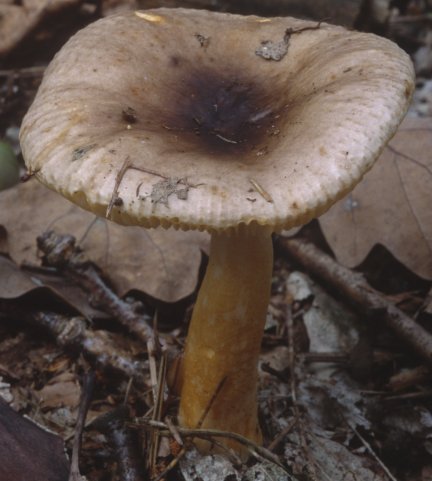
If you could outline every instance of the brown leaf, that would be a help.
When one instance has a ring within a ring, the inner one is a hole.
[[[48,229],[53,229],[59,233],[66,233],[74,235],[88,258],[97,264],[109,275],[118,293],[122,296],[132,289],[137,289],[166,302],[174,302],[191,294],[195,288],[201,259],[201,249],[207,249],[208,235],[204,233],[157,229],[148,230],[138,227],[124,227],[98,218],[74,205],[41,185],[37,181],[33,180],[0,193],[0,225],[6,229],[8,237],[7,241],[8,253],[15,262],[36,265],[40,264],[36,247],[36,237]],[[0,246],[5,249],[4,241]]]
[[[330,439],[327,439],[317,435],[312,437],[308,448],[310,451],[312,459],[316,465],[319,473],[319,481],[329,480],[336,481],[361,480],[364,481],[383,481],[390,478],[382,474],[382,469],[376,464],[363,457],[350,452],[345,446]]]
[[[57,436],[42,429],[28,419],[23,418],[11,408],[0,398],[0,480],[11,481],[33,480],[31,481],[68,481],[68,468],[63,441]]]
[[[18,267],[10,260],[0,255],[0,299],[14,299],[38,287],[36,283],[28,276],[24,273],[20,271]]]
[[[101,318],[106,317],[106,314],[92,307],[87,296],[79,287],[72,284],[60,276],[28,271],[20,269],[13,261],[6,257],[0,255],[0,299],[17,299],[28,294],[33,293],[38,296],[38,300],[42,300],[45,295],[54,295],[60,302],[68,304],[88,319],[96,317]]]
[[[42,409],[52,409],[66,406],[72,410],[78,406],[80,399],[80,389],[76,374],[69,372],[62,372],[51,379],[41,390],[37,391],[37,394],[40,400],[40,405]]]
[[[337,203],[330,211],[320,218],[320,223],[327,240],[342,264],[353,267],[361,263],[375,244],[382,243],[396,258],[421,277],[432,279],[432,118],[406,118],[399,130],[370,172],[352,193]]]

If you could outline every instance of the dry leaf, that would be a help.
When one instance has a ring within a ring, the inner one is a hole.
[[[23,272],[10,260],[0,255],[0,299],[14,299],[38,287],[39,287],[32,279]]]
[[[228,457],[217,454],[207,455],[203,456],[194,449],[190,449],[180,462],[181,473],[186,481],[253,481],[297,481],[295,477],[290,476],[284,469],[275,464],[263,459],[245,470],[240,471],[235,468],[232,462]]]
[[[351,194],[337,203],[330,211],[320,218],[320,223],[327,240],[341,263],[349,267],[353,267],[361,263],[375,244],[379,243],[383,245],[401,262],[418,275],[432,280],[432,117],[427,118],[406,118],[399,130],[373,168]]]
[[[196,451],[195,448],[187,451],[186,455],[181,459],[180,464],[182,475],[186,481],[194,481],[198,479],[205,481],[231,480],[238,481],[240,479],[234,467],[228,458],[217,454],[204,456]]]
[[[365,481],[383,481],[389,479],[376,464],[363,457],[354,454],[341,444],[329,439],[318,436],[313,436],[308,447],[318,475],[317,481],[354,481],[358,480]]]
[[[60,437],[42,429],[28,419],[20,416],[0,398],[0,479],[6,481],[20,481],[24,480],[41,481],[67,481],[69,468],[65,453],[64,444]]]
[[[107,273],[118,293],[122,296],[132,289],[137,289],[166,302],[174,302],[191,294],[196,287],[198,272],[201,260],[201,249],[207,249],[208,235],[204,233],[157,229],[148,230],[138,227],[125,227],[100,219],[76,206],[44,187],[36,181],[31,181],[0,193],[0,225],[6,229],[7,241],[0,244],[15,262],[39,265],[36,243],[36,237],[46,230],[53,229],[58,233],[75,235],[87,258],[94,262]]]
[[[78,406],[80,399],[80,388],[77,377],[74,373],[65,371],[55,376],[40,390],[36,392],[37,395],[40,401],[40,407],[43,409],[53,409],[66,406],[72,410]]]
[[[42,299],[47,295],[53,295],[62,303],[66,303],[75,309],[86,318],[105,318],[106,314],[91,306],[88,296],[82,289],[54,273],[51,275],[38,272],[26,271],[21,269],[11,260],[5,256],[0,255],[0,299],[17,299],[28,294],[33,293],[38,296],[38,300]]]

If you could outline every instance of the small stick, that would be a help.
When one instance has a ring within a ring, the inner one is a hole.
[[[286,315],[287,336],[288,350],[289,361],[290,377],[290,387],[293,404],[297,407],[296,381],[295,370],[295,360],[296,354],[294,344],[294,318],[293,320],[291,305],[287,302]]]
[[[292,430],[296,424],[298,419],[294,418],[273,440],[269,445],[267,448],[269,451],[273,452],[284,439]]]
[[[153,404],[156,405],[157,399],[158,384],[157,367],[156,357],[155,352],[156,354],[154,339],[152,338],[147,341],[147,349],[149,361],[150,377],[152,389],[153,399]]]
[[[160,421],[162,417],[162,411],[163,407],[166,378],[167,360],[167,351],[165,351],[162,356],[160,362],[157,379],[157,386],[154,404],[154,409],[152,415],[152,419],[155,421]],[[160,441],[159,432],[153,431],[152,436],[149,453],[149,464],[150,472],[153,472],[155,465],[156,467],[157,454],[159,449]]]
[[[12,69],[4,70],[0,70],[0,77],[7,77],[11,76],[24,77],[42,76],[47,66],[33,66],[31,67],[27,67]]]
[[[218,395],[222,389],[227,379],[227,375],[225,377],[221,379],[210,399],[209,402],[206,407],[199,420],[198,421],[196,428],[200,429],[208,414],[212,406]]]
[[[165,424],[168,430],[171,435],[181,448],[175,457],[168,465],[166,469],[156,477],[153,481],[159,481],[169,473],[179,462],[182,459],[193,442],[193,435],[186,444],[181,437],[178,426],[177,428],[169,417],[165,417]],[[197,425],[201,426],[206,417],[208,413],[210,408],[224,384],[226,377],[221,380],[221,381],[217,387],[206,409],[200,419]],[[223,445],[219,443],[212,440],[213,443],[217,445],[222,449],[226,449],[229,453],[230,450]],[[159,432],[158,434],[160,435],[163,433]]]
[[[159,474],[159,475],[152,479],[152,481],[159,481],[163,479],[179,462],[184,456],[185,455],[187,451],[186,447],[182,447],[182,448],[172,461],[170,462],[164,471]]]
[[[43,260],[46,265],[56,268],[74,281],[92,295],[93,302],[97,303],[100,308],[109,314],[126,328],[133,334],[146,343],[148,339],[153,337],[153,330],[145,321],[142,316],[135,313],[131,305],[119,298],[114,291],[109,288],[103,280],[97,268],[91,263],[84,260],[79,249],[75,244],[75,237],[67,235],[58,235],[51,231],[47,231],[37,238],[38,248],[43,252],[44,256]]]
[[[268,202],[273,204],[273,200],[269,193],[266,191],[264,189],[257,181],[251,178],[249,178],[249,181],[257,192]]]
[[[233,144],[238,144],[238,142],[230,139],[221,135],[221,134],[216,133],[215,136],[222,140],[222,141]]]
[[[338,292],[352,304],[359,308],[367,315],[379,313],[381,317],[394,331],[401,339],[412,347],[418,355],[426,361],[428,365],[432,366],[432,335],[377,291],[368,284],[362,274],[354,272],[338,263],[332,258],[310,243],[304,240],[295,238],[290,239],[280,237],[277,242],[284,252],[301,264],[313,275],[321,279],[324,284]]]
[[[426,390],[428,391],[423,391],[411,393],[402,394],[398,395],[390,396],[383,397],[382,400],[384,402],[388,402],[406,400],[410,400],[423,399],[432,398],[432,390]]]
[[[131,166],[131,161],[128,156],[123,163],[121,167],[116,176],[115,184],[109,205],[108,204],[107,210],[105,216],[108,220],[110,218],[112,210],[119,198],[118,195],[118,189],[123,178],[126,172]]]
[[[367,441],[349,421],[345,419],[342,413],[340,413],[347,426],[351,429],[360,440],[366,449],[381,467],[391,481],[398,481],[392,474],[382,460],[378,456],[374,451],[370,444]]]
[[[313,460],[311,458],[306,437],[305,432],[298,405],[297,396],[297,390],[295,369],[296,353],[294,343],[294,321],[291,306],[287,301],[286,316],[287,335],[290,377],[290,386],[293,406],[292,407],[295,423],[298,423],[298,434],[300,441],[300,445],[305,457],[309,464],[307,465],[308,469],[308,475],[313,479],[317,479],[315,467]]]
[[[136,439],[136,433],[133,433],[127,423],[129,411],[125,405],[121,405],[114,410],[100,416],[91,422],[89,428],[94,429],[106,435],[113,448],[114,454],[116,461],[119,478],[123,481],[144,481],[143,471],[138,446],[138,439]]]
[[[159,373],[157,385],[157,392],[154,409],[152,416],[152,421],[156,423],[161,419],[163,403],[163,396],[165,383],[167,360],[167,351],[164,351],[159,369]],[[186,445],[181,438],[178,428],[169,419],[164,425],[181,447],[180,451],[163,472],[156,477],[153,481],[157,481],[161,479],[172,469],[173,469],[185,454],[193,441],[193,436]],[[156,458],[160,440],[161,432],[158,430],[154,430],[151,435],[151,439],[149,459],[148,463],[150,472],[154,472],[154,468],[156,465]],[[198,429],[202,425],[213,403],[223,386],[226,378],[223,378],[218,385],[201,417],[198,422]]]
[[[213,437],[220,437],[234,440],[248,448],[251,453],[258,453],[260,456],[284,469],[285,469],[280,462],[279,457],[263,447],[258,445],[242,435],[235,433],[211,429],[193,429],[177,427],[177,429],[180,435],[185,438],[192,438],[196,437],[209,440]],[[134,418],[133,423],[146,427],[160,429],[159,433],[163,436],[171,436],[170,431],[165,423],[143,418]]]
[[[316,25],[303,27],[296,29],[291,28],[291,27],[286,29],[284,37],[284,41],[287,43],[292,35],[297,34],[299,34],[306,31],[317,30],[321,28],[321,24],[326,21],[330,19],[327,18],[326,19],[320,20]]]
[[[115,372],[127,380],[133,378],[135,383],[142,389],[147,389],[147,369],[144,364],[120,352],[110,339],[101,331],[94,332],[87,328],[87,323],[85,319],[77,316],[71,317],[52,312],[46,312],[23,309],[19,302],[4,302],[0,301],[0,312],[19,322],[23,321],[49,332],[59,346],[66,350],[81,353],[94,366],[111,373]]]
[[[83,431],[87,414],[91,401],[93,393],[95,376],[94,372],[89,372],[84,376],[77,422],[75,428],[75,432],[72,452],[72,456],[69,477],[69,481],[82,481],[83,479],[81,476],[79,468],[79,455],[81,448]]]
[[[128,382],[126,387],[125,394],[123,401],[123,405],[126,405],[128,401],[130,393],[133,383],[133,377],[131,377]]]
[[[180,446],[184,446],[184,443],[177,428],[169,417],[165,417],[165,422],[170,432],[174,439]]]

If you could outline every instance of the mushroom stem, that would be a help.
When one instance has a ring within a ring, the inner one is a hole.
[[[271,231],[267,228],[257,228],[251,233],[244,229],[229,233],[212,233],[209,263],[195,306],[189,330],[181,372],[182,384],[179,418],[181,425],[192,428],[202,427],[238,433],[256,442],[261,443],[261,434],[257,418],[257,367],[270,293],[273,258]],[[199,447],[207,452],[211,446],[203,441]],[[232,441],[227,441],[224,445],[232,445]],[[242,450],[235,444],[236,451]]]

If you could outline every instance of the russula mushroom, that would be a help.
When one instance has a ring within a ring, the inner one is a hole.
[[[413,89],[413,70],[408,56],[390,41],[373,35],[348,31],[340,27],[286,18],[260,18],[182,9],[161,9],[118,14],[90,25],[70,39],[48,67],[35,101],[22,123],[21,137],[23,154],[29,169],[39,180],[89,211],[126,225],[156,226],[208,230],[211,234],[211,250],[208,268],[194,310],[181,369],[182,382],[179,418],[182,426],[215,428],[235,432],[260,443],[256,398],[257,364],[270,290],[272,266],[271,232],[301,224],[325,211],[361,179],[394,133],[406,111]]]

